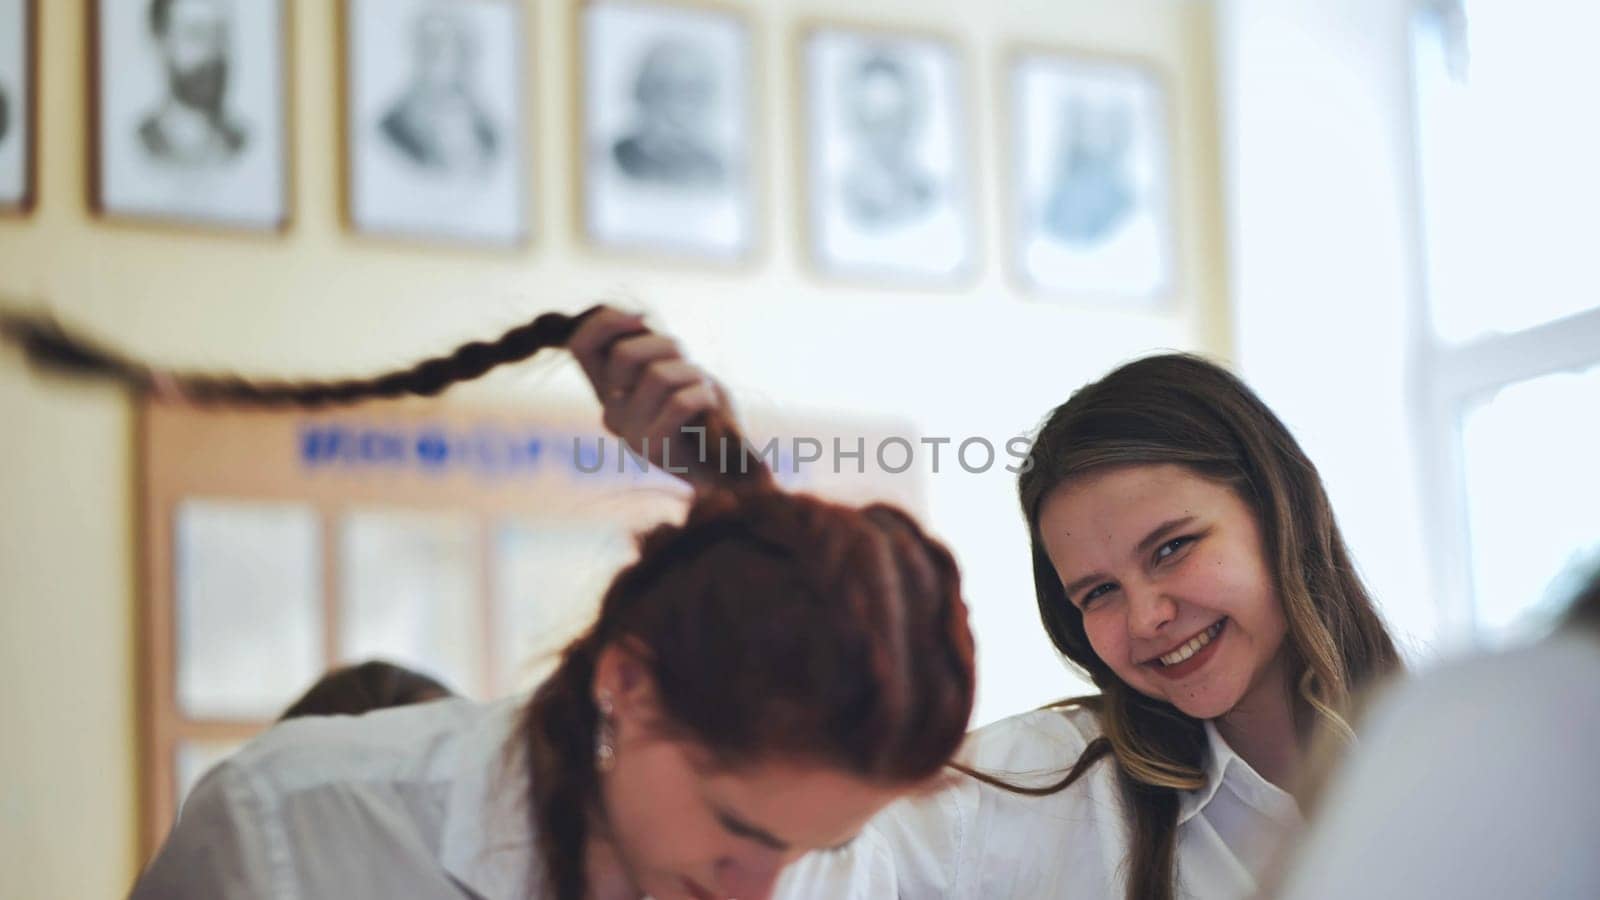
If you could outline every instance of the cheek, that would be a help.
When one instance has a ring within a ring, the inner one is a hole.
[[[1285,621],[1281,603],[1267,573],[1258,565],[1230,563],[1226,560],[1218,560],[1200,568],[1199,577],[1205,579],[1201,590],[1217,611],[1227,614],[1247,630],[1264,639],[1281,636],[1285,629]]]
[[[645,872],[674,868],[714,856],[717,841],[723,833],[696,790],[696,775],[669,752],[645,751],[626,761],[621,759],[608,784],[609,806],[613,827],[623,854],[635,870]]]
[[[1103,611],[1098,613],[1085,616],[1083,621],[1084,631],[1096,656],[1126,682],[1134,673],[1130,669],[1127,633],[1124,619],[1113,611]]]

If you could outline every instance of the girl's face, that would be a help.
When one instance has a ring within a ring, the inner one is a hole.
[[[1231,711],[1255,691],[1283,690],[1282,650],[1287,627],[1253,512],[1233,490],[1175,464],[1123,466],[1089,474],[1058,486],[1043,500],[1038,525],[1043,544],[1070,601],[1082,612],[1084,628],[1095,654],[1123,681],[1146,696],[1165,701],[1195,719],[1215,719]]]
[[[653,689],[635,662],[633,674],[609,675],[606,658],[617,651],[607,651],[597,672],[596,687],[606,690],[613,707],[615,765],[600,777],[609,840],[635,888],[655,900],[762,900],[769,896],[783,868],[810,851],[847,846],[875,813],[906,792],[905,786],[882,786],[830,768],[776,759],[730,771],[717,765],[708,751],[689,742],[660,734]]]

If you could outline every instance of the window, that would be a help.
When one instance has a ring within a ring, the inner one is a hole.
[[[1600,354],[1600,158],[1600,117],[1594,113],[1592,86],[1600,76],[1590,45],[1600,30],[1600,7],[1557,0],[1428,0],[1418,15],[1413,38],[1416,121],[1425,311],[1420,317],[1416,395],[1436,573],[1450,631],[1490,645],[1537,626],[1559,607],[1571,578],[1600,562]]]

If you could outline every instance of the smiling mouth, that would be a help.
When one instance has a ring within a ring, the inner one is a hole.
[[[1176,667],[1188,661],[1204,650],[1222,631],[1229,620],[1224,616],[1212,625],[1170,652],[1145,663],[1160,669]]]

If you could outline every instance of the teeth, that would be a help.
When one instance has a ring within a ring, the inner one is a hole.
[[[1177,649],[1159,658],[1159,662],[1164,666],[1170,666],[1178,664],[1190,658],[1209,643],[1220,631],[1226,619],[1222,619]]]

